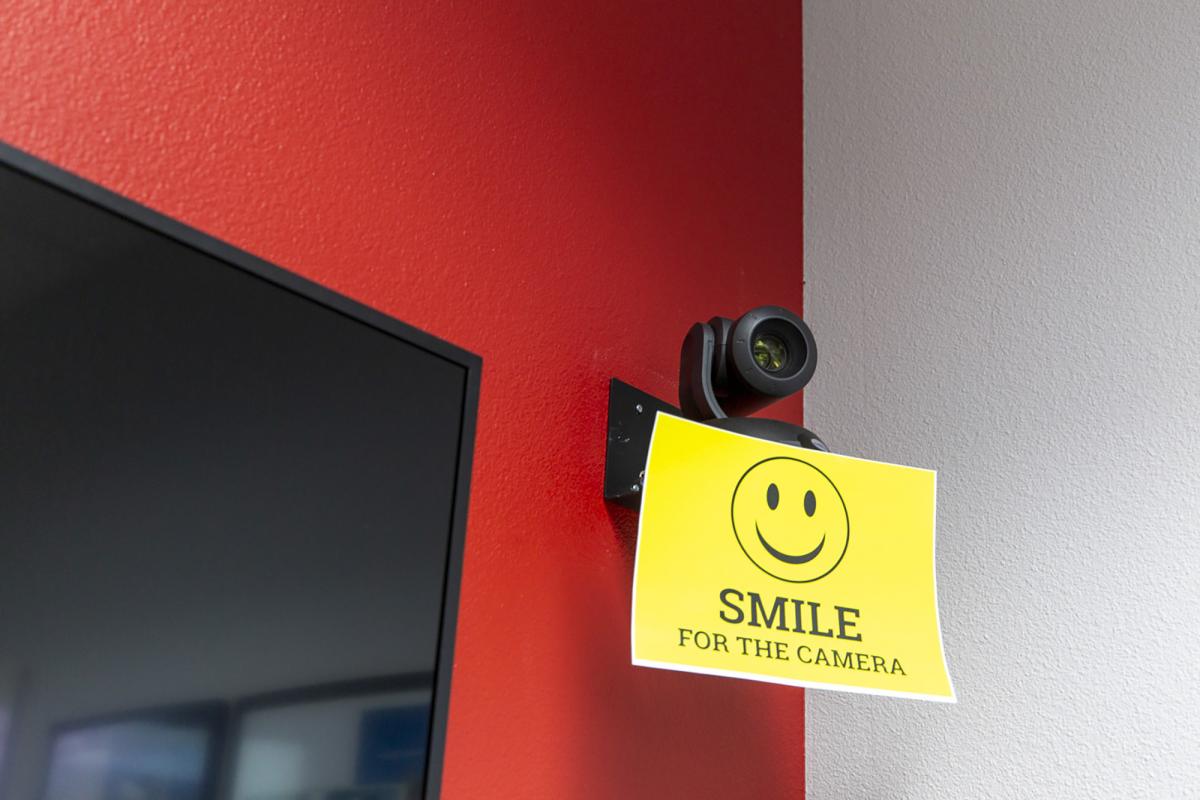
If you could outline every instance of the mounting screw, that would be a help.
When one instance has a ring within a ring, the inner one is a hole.
[[[643,471],[639,471],[639,475],[638,476],[640,481],[644,481],[645,473],[644,469]]]
[[[642,490],[640,484],[634,484],[630,487],[630,491],[634,493],[638,493]]]
[[[644,412],[644,408],[642,404],[641,405],[640,403],[635,405],[635,407],[636,413],[640,414]]]

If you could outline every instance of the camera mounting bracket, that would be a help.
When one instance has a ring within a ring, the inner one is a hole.
[[[604,487],[604,499],[635,511],[640,508],[642,486],[655,419],[658,411],[682,417],[680,409],[613,377],[610,383]]]
[[[604,487],[604,499],[635,511],[640,509],[645,469],[656,416],[658,411],[682,417],[680,409],[613,377],[610,383]],[[824,443],[806,428],[782,421],[762,418],[733,417],[709,420],[704,423],[740,434],[810,449],[829,451]]]

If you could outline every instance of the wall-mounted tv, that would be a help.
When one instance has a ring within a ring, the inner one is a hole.
[[[406,764],[421,764],[416,796],[435,797],[439,787],[480,367],[477,357],[26,155],[0,145],[0,478],[0,653],[27,677],[8,739],[0,800],[43,800],[65,743],[54,727],[66,721],[271,693],[374,676],[424,676],[425,688],[408,696],[406,720],[423,720],[421,745]],[[157,753],[152,728],[126,729],[131,753]],[[217,785],[229,787],[226,762]]]

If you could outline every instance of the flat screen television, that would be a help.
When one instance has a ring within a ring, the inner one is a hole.
[[[381,736],[419,731],[419,747],[406,746],[405,779],[415,797],[438,796],[480,369],[479,358],[4,145],[0,146],[0,574],[0,653],[25,674],[19,713],[12,719],[0,787],[1,800],[51,800],[70,721],[215,701],[232,704],[303,686],[342,685],[382,678],[404,684],[404,709],[375,717]],[[176,728],[131,723],[118,730],[82,730],[72,742],[121,749],[121,770],[137,775],[138,762],[188,750],[196,742]],[[230,795],[231,753],[239,752],[235,731],[220,758],[205,763],[200,800]],[[74,777],[101,782],[92,800],[124,800],[117,783],[105,784],[77,762]],[[369,769],[339,784],[340,797],[371,796]],[[362,737],[362,726],[340,724],[321,735]],[[309,770],[302,747],[289,755],[297,775]]]

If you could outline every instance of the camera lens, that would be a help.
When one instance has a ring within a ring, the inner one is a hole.
[[[701,420],[748,416],[778,400],[801,391],[812,377],[817,361],[817,349],[811,330],[797,314],[779,306],[760,306],[745,313],[735,321],[724,317],[714,317],[707,323],[695,323],[690,330],[681,349],[680,406],[689,418]]]
[[[776,373],[784,369],[788,362],[788,349],[785,343],[779,338],[770,334],[761,334],[754,337],[752,343],[752,355],[756,364],[764,370],[770,373]]]

